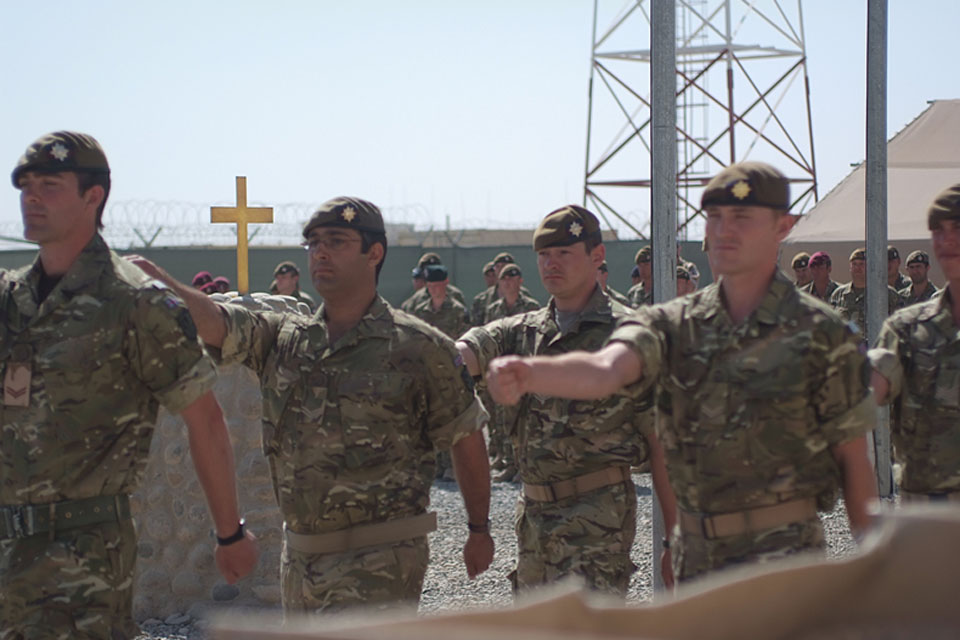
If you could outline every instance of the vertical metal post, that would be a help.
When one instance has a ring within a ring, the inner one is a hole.
[[[663,302],[675,297],[676,289],[677,172],[676,93],[676,21],[675,0],[653,0],[651,14],[651,105],[652,127],[651,154],[652,181],[651,196],[653,298],[655,303]],[[660,564],[664,526],[659,504],[654,491],[653,500],[653,547],[654,589],[661,592],[663,585]]]
[[[887,0],[868,0],[867,23],[866,124],[866,183],[865,187],[866,221],[866,334],[870,345],[874,344],[888,312],[887,269],[887,165],[886,130]],[[886,408],[878,409],[878,424],[873,436],[874,451],[879,493],[884,497],[892,494],[890,454],[889,414]]]
[[[595,69],[596,39],[596,34],[598,10],[598,0],[594,0],[593,22],[591,48],[591,64],[588,88],[588,109],[587,136],[585,154],[585,173],[582,206],[587,207],[588,188],[588,184],[590,173],[590,148],[593,111],[593,86]]]

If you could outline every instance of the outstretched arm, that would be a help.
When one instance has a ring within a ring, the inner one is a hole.
[[[537,393],[545,395],[584,400],[603,398],[640,379],[642,372],[642,361],[640,356],[624,343],[615,342],[596,352],[577,351],[557,356],[541,356],[527,357],[507,356],[494,359],[491,363],[487,375],[488,388],[495,401],[502,404],[515,405],[524,393]]]
[[[197,476],[204,491],[218,537],[227,538],[237,531],[240,520],[236,490],[234,462],[230,440],[219,404],[212,392],[207,392],[183,410],[181,414],[187,425],[190,450]],[[217,567],[227,582],[232,584],[250,573],[256,565],[258,553],[252,533],[246,532],[245,538],[229,546],[216,546],[215,556]]]
[[[486,525],[489,517],[490,487],[489,461],[482,431],[477,431],[458,441],[451,449],[451,455],[456,478],[464,501],[469,523],[476,525]],[[492,561],[494,553],[494,544],[489,532],[477,533],[470,532],[464,549],[464,560],[469,578],[473,578],[487,570]]]
[[[150,276],[164,283],[169,287],[186,303],[197,329],[198,334],[203,340],[207,344],[218,348],[222,346],[226,332],[226,323],[218,306],[205,294],[176,280],[167,272],[149,260],[140,256],[127,256],[127,259]]]

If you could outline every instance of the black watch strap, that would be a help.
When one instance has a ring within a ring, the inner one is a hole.
[[[483,534],[489,533],[490,529],[490,520],[488,519],[485,523],[481,524],[475,524],[468,521],[468,528],[470,533]]]
[[[237,531],[230,536],[222,538],[218,536],[216,537],[218,546],[228,546],[240,541],[245,537],[245,533],[244,528],[245,524],[245,520],[241,518],[239,521],[239,525]]]

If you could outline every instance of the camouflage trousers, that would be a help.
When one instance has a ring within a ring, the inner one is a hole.
[[[322,554],[303,553],[292,549],[285,542],[281,554],[281,583],[283,608],[286,613],[333,613],[360,607],[383,609],[418,605],[429,555],[426,535],[409,540],[367,547],[342,553]]]
[[[0,640],[122,640],[135,638],[140,632],[132,617],[132,588],[136,550],[136,538],[132,520],[62,531],[51,541],[46,533],[25,538],[0,540]]]
[[[818,518],[804,522],[792,523],[755,533],[751,533],[709,540],[697,535],[682,532],[676,526],[671,534],[672,566],[674,574],[678,581],[688,581],[724,569],[738,567],[748,564],[770,562],[803,552],[823,552],[826,547],[822,524]]]
[[[509,576],[515,593],[556,582],[570,576],[578,576],[589,589],[621,597],[625,596],[631,576],[636,569],[630,558],[630,552],[635,538],[637,502],[635,486],[630,482],[601,488],[583,495],[552,502],[540,502],[521,497],[518,503],[516,521],[518,556],[516,568]]]

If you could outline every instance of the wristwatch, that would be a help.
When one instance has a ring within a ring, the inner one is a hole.
[[[216,537],[218,546],[229,546],[245,538],[245,533],[244,529],[245,521],[242,517],[239,521],[239,525],[237,531],[230,536],[222,538],[218,536]]]

